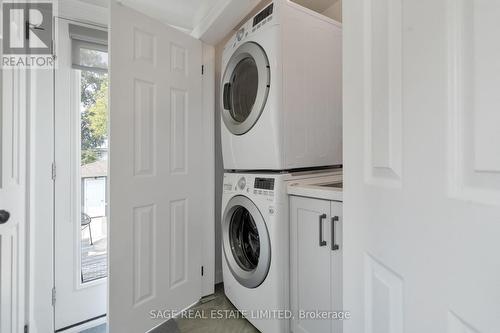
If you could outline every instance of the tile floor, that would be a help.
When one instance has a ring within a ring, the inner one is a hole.
[[[246,320],[242,318],[236,318],[220,319],[212,318],[192,319],[180,318],[175,320],[171,320],[167,322],[153,331],[155,333],[244,333],[258,333],[260,332]],[[220,284],[216,286],[215,294],[211,297],[206,298],[190,309],[205,314],[208,318],[211,311],[230,311],[235,314],[236,309],[226,297],[224,294],[223,285]],[[106,333],[106,324],[81,332],[82,333]]]
[[[206,319],[175,319],[175,328],[173,324],[166,333],[248,333],[258,333],[260,332],[245,319],[241,318],[216,319],[208,318]],[[193,307],[192,310],[200,311],[208,316],[213,310],[220,311],[218,310],[226,311],[228,310],[237,312],[235,308],[224,294],[223,285],[219,283],[216,287],[214,298],[206,302],[201,302]]]

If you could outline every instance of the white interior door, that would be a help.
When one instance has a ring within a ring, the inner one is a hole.
[[[344,39],[344,154],[345,158],[344,253],[344,308],[352,312],[352,319],[344,322],[345,332],[388,333],[425,333],[500,332],[500,265],[498,248],[500,231],[500,117],[498,88],[500,84],[500,2],[493,0],[350,0],[343,3]]]
[[[25,234],[26,216],[25,211],[26,165],[26,74],[24,70],[10,69],[4,69],[0,72],[1,88],[0,131],[0,333],[15,333],[23,331],[25,314],[24,310],[25,272]]]
[[[202,61],[202,43],[189,36],[113,1],[111,5],[111,61],[110,194],[110,257],[109,324],[110,332],[144,332],[162,323],[150,318],[150,310],[181,310],[198,301],[201,295],[201,265],[202,221],[212,218],[203,201],[210,200],[202,194],[205,178],[214,177],[205,166],[204,142],[214,139],[206,136],[203,130],[201,65]]]
[[[89,68],[74,68],[72,52],[77,52],[77,48],[73,48],[70,36],[70,23],[75,27],[87,27],[62,19],[57,19],[58,31],[57,42],[57,68],[55,72],[55,151],[55,235],[54,253],[55,271],[55,329],[60,330],[93,320],[105,318],[107,308],[107,246],[106,227],[106,214],[101,211],[87,210],[85,196],[88,192],[85,186],[87,178],[95,174],[102,177],[106,170],[106,161],[97,154],[96,144],[92,145],[87,141],[98,141],[93,134],[93,139],[88,139],[88,129],[104,124],[88,114],[92,112],[104,118],[108,115],[105,105],[107,98],[107,73],[90,68],[93,60],[100,59],[101,54],[85,49]],[[93,185],[102,187],[93,193],[93,199],[101,201],[105,190],[105,182]]]

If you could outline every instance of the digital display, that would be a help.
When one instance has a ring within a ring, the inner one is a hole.
[[[274,190],[274,183],[275,179],[273,178],[257,178],[255,179],[254,188],[258,189],[269,190]]]
[[[253,22],[253,26],[255,26],[273,13],[273,4],[271,4],[255,16]]]

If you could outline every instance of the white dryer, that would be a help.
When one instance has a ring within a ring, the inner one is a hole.
[[[225,46],[222,62],[223,73],[221,83],[221,137],[224,166],[225,170],[284,170],[342,164],[342,105],[341,24],[292,2],[284,0],[275,0],[240,28]]]
[[[289,210],[287,190],[287,184],[299,179],[339,175],[343,171],[338,170],[325,170],[312,173],[225,173],[222,206],[222,219],[221,223],[223,255],[223,277],[225,294],[238,310],[242,311],[253,325],[263,333],[289,333],[289,322],[286,318],[289,310]]]

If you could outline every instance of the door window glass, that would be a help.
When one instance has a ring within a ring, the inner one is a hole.
[[[231,218],[229,229],[231,250],[236,261],[241,268],[246,271],[253,271],[257,266],[259,261],[260,251],[260,245],[259,234],[254,219],[246,208],[239,206],[234,212]]]
[[[106,72],[90,70],[78,70],[80,79],[80,158],[80,171],[78,176],[81,187],[80,199],[81,203],[80,239],[81,247],[81,277],[82,283],[93,281],[107,276],[107,226],[108,220],[106,206],[106,192],[108,156],[108,134],[107,130],[108,108],[108,76]],[[100,54],[96,53],[91,54],[85,53],[81,58],[98,60],[103,58]]]
[[[236,66],[231,77],[231,110],[229,110],[232,117],[236,122],[241,123],[247,119],[251,112],[256,99],[258,88],[258,71],[257,66],[253,58],[247,57],[239,62]]]

